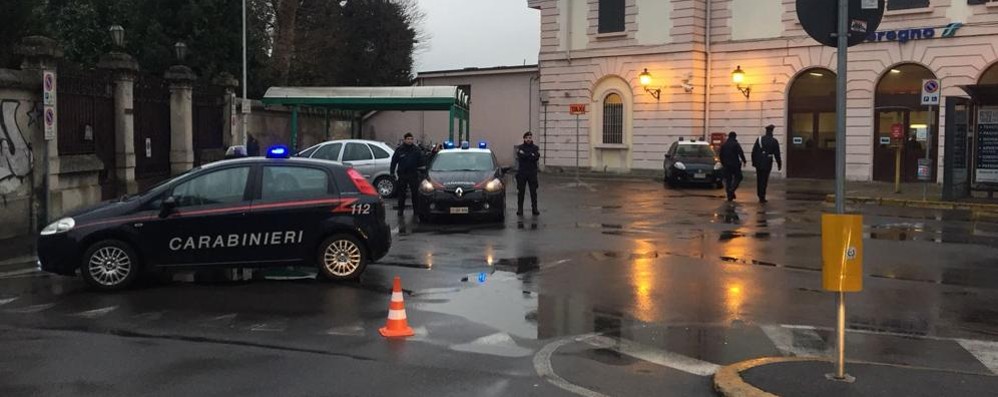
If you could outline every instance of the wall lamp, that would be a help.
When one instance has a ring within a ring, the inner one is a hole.
[[[652,81],[652,76],[646,67],[643,72],[639,76],[639,80],[641,85],[645,90],[648,93],[653,96],[656,100],[660,100],[661,93],[661,89],[658,88],[654,89],[650,89],[649,86]]]
[[[750,97],[751,87],[747,85],[743,86],[745,76],[745,72],[741,69],[739,64],[732,73],[732,82],[736,84],[737,89],[748,99]]]

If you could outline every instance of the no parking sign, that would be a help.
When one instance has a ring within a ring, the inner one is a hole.
[[[922,85],[921,105],[940,105],[940,88],[941,88],[939,80],[935,79],[924,79]]]

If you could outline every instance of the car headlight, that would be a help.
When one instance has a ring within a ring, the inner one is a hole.
[[[498,192],[502,190],[503,186],[502,182],[498,179],[494,179],[490,181],[485,185],[485,190],[488,192]]]
[[[68,218],[63,218],[49,225],[42,230],[40,234],[45,236],[57,234],[67,232],[71,230],[75,227],[75,219],[66,217]]]
[[[684,163],[678,161],[674,163],[674,167],[679,170],[686,170],[686,167]]]
[[[719,162],[716,162],[714,166],[714,170],[717,171],[723,169],[723,165]]]
[[[424,192],[425,193],[430,193],[434,191],[435,189],[432,183],[428,180],[423,180],[421,184],[420,185],[420,191]]]

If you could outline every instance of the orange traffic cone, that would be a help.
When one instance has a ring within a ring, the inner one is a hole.
[[[379,329],[380,334],[384,337],[406,337],[415,335],[412,329],[408,324],[404,304],[400,277],[396,276],[393,283],[393,289],[386,326]]]

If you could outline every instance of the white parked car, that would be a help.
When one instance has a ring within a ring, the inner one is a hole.
[[[301,151],[297,156],[318,159],[323,159],[337,162],[356,169],[376,188],[382,197],[389,197],[394,195],[396,190],[396,181],[390,176],[390,165],[394,149],[382,142],[363,140],[350,139],[324,142]]]

